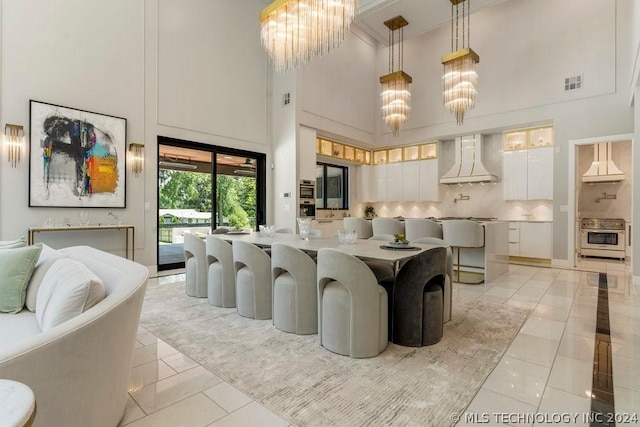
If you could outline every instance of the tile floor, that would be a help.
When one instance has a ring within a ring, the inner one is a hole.
[[[519,265],[511,265],[508,273],[489,283],[478,285],[454,284],[453,300],[477,299],[524,308],[532,312],[501,360],[482,386],[457,425],[539,425],[552,423],[566,425],[589,425],[582,416],[589,413],[594,353],[598,273],[606,273],[608,278],[615,406],[616,414],[631,416],[629,425],[640,424],[640,351],[640,286],[633,285],[625,262],[593,258],[581,259],[575,270]],[[190,426],[289,426],[289,423],[147,331],[140,327],[134,358],[128,404],[121,426]],[[166,282],[184,280],[183,274],[150,279]]]

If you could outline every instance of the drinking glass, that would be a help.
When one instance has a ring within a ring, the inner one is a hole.
[[[80,225],[87,226],[85,225],[89,225],[89,212],[85,210],[81,210],[79,214],[79,219]]]
[[[300,238],[303,240],[308,240],[309,236],[310,225],[311,219],[309,218],[297,218],[298,225]]]

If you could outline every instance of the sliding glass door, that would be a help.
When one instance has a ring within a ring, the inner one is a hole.
[[[166,138],[159,138],[158,179],[158,270],[168,270],[184,267],[183,239],[185,233],[193,233],[203,237],[220,227],[257,229],[257,224],[263,223],[265,209],[265,158],[264,154],[206,145]]]

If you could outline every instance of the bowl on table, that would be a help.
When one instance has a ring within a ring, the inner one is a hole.
[[[259,232],[261,236],[266,237],[271,237],[275,235],[275,225],[267,226],[269,225],[259,225]]]
[[[356,241],[357,237],[357,234],[355,230],[339,229],[338,232],[338,239],[341,244],[352,244]]]

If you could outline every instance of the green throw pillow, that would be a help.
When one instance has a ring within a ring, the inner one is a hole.
[[[0,312],[12,313],[14,314],[20,312],[24,306],[27,286],[42,249],[42,244],[36,244],[36,245],[18,248],[0,250]]]
[[[8,241],[0,241],[0,250],[3,249],[7,249],[25,247],[26,245],[26,241],[24,237],[24,236],[14,240]]]

